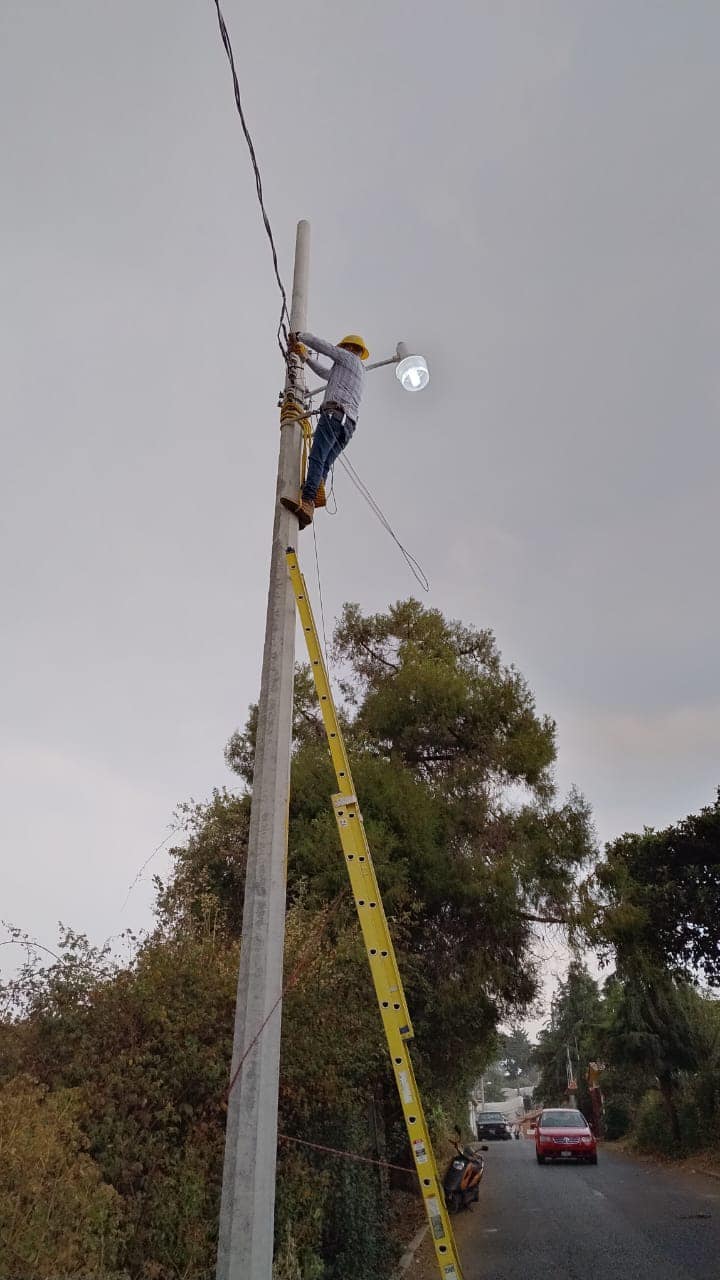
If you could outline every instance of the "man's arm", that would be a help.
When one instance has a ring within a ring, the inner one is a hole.
[[[304,332],[296,334],[298,340],[338,364],[353,367],[355,357],[349,352],[309,333]]]
[[[331,367],[327,368],[318,361],[309,356],[305,356],[305,364],[319,377],[326,381],[328,380],[331,372]]]

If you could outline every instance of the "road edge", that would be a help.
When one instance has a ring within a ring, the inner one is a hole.
[[[405,1273],[412,1263],[429,1229],[428,1224],[424,1224],[419,1230],[407,1246],[405,1251],[401,1257],[395,1274],[399,1278],[403,1277]]]

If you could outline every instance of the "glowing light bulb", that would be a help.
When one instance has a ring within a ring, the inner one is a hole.
[[[416,392],[423,389],[428,384],[430,376],[426,360],[421,355],[409,355],[399,361],[396,367],[396,376],[405,390]]]

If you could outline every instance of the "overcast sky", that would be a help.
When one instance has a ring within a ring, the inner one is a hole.
[[[364,334],[375,359],[391,354],[399,337],[427,355],[433,380],[422,396],[405,395],[388,369],[372,374],[350,457],[431,579],[430,603],[471,625],[493,627],[505,659],[517,664],[559,729],[559,785],[578,784],[593,805],[600,838],[677,819],[711,801],[720,778],[720,593],[718,589],[720,178],[718,163],[720,8],[715,0],[450,0],[445,4],[369,0],[361,7],[312,0],[251,6],[224,0],[286,282],[298,217],[312,221],[310,328],[335,340],[348,330]],[[168,831],[176,803],[228,782],[222,748],[258,691],[278,439],[276,399],[284,375],[274,339],[279,301],[211,0],[4,0],[0,8],[0,362],[1,487],[0,914],[52,946],[60,919],[96,939],[150,923],[151,873],[168,865],[161,852],[125,903],[137,870]],[[316,517],[326,613],[334,618],[347,598],[375,611],[418,590],[398,552],[340,471],[337,518]],[[11,946],[0,953],[5,970],[18,958]]]

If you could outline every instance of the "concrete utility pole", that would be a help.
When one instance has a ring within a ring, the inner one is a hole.
[[[216,1280],[272,1280],[278,1094],[286,903],[287,819],[289,798],[296,612],[293,588],[287,570],[286,547],[297,544],[298,518],[279,504],[280,494],[298,490],[301,463],[301,429],[298,422],[281,421],[294,416],[290,404],[302,406],[305,384],[303,362],[291,353],[285,387],[285,407],[281,416],[280,450],[256,747],[231,1078],[233,1080],[240,1060],[256,1037],[229,1096]],[[301,221],[297,228],[290,331],[306,329],[309,266],[309,223]]]

